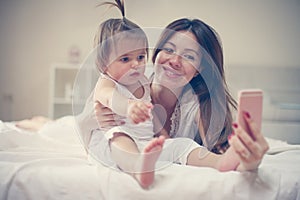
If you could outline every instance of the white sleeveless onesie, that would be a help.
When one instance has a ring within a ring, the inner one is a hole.
[[[186,164],[189,153],[195,149],[201,147],[198,143],[192,140],[199,129],[195,120],[196,115],[199,109],[196,97],[190,90],[179,99],[179,100],[175,110],[172,116],[172,125],[170,135],[173,139],[166,139],[162,152],[157,163],[156,169],[164,167],[171,163]],[[112,137],[114,132],[122,132],[128,134],[136,143],[141,152],[144,148],[144,147],[154,136],[152,121],[149,120],[144,123],[136,124],[131,123],[129,119],[125,119],[126,123],[123,125],[114,127],[108,130],[101,130],[97,129],[92,132],[91,139],[89,145],[89,149],[94,159],[99,160],[106,165],[117,168],[114,161],[110,158],[110,149],[107,141]],[[135,98],[126,88],[118,83],[116,83],[117,89],[122,94],[131,98]],[[143,100],[150,100],[150,96],[145,93]],[[204,153],[208,151],[203,148]],[[147,88],[151,89],[147,86]]]
[[[111,139],[112,138],[114,133],[116,132],[120,132],[125,133],[129,136],[134,140],[148,140],[152,139],[154,135],[153,128],[152,118],[141,123],[136,124],[132,123],[131,119],[127,117],[124,117],[125,124],[123,125],[116,126],[107,131],[105,135],[107,139]],[[110,80],[114,82],[115,83],[117,92],[118,92],[123,95],[129,99],[139,100],[149,102],[151,102],[149,80],[148,82],[145,76],[145,78],[140,80],[140,82],[144,89],[144,93],[143,97],[139,99],[134,96],[127,88],[106,75],[102,75],[102,78],[105,78]]]

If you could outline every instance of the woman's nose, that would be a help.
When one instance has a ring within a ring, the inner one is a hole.
[[[173,54],[171,58],[170,59],[170,64],[175,67],[180,67],[181,63],[181,56],[177,54]]]

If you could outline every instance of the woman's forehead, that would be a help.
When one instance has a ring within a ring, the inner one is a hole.
[[[198,43],[196,38],[194,34],[188,31],[181,31],[174,33],[171,37],[167,42],[173,43],[176,47],[184,49],[189,48],[187,49],[192,49],[196,51],[199,51],[200,47],[199,43]]]

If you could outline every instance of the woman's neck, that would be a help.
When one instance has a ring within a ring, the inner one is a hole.
[[[171,90],[170,89],[152,82],[151,87],[151,97],[153,105],[158,104],[160,107],[161,105],[164,110],[165,108],[165,114],[161,114],[159,110],[156,113],[154,119],[154,126],[156,127],[158,121],[158,127],[164,127],[160,130],[160,134],[164,135],[168,137],[171,130],[172,121],[171,119],[175,109],[176,104],[178,100],[180,93],[181,95],[182,90],[177,90],[176,93]]]
[[[180,95],[182,91],[182,89],[172,90],[163,86],[158,84],[152,83],[151,86],[151,96],[153,104],[158,104],[162,105],[165,109],[169,110],[170,108],[174,108]]]

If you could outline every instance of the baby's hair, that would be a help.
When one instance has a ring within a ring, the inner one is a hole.
[[[125,17],[124,1],[123,0],[115,0],[116,2],[117,3],[109,2],[105,2],[98,5],[97,6],[97,7],[105,5],[109,5],[109,7],[114,7],[114,6],[118,8],[121,12],[122,13],[122,17],[125,18]]]
[[[115,44],[121,39],[133,39],[137,41],[139,40],[145,42],[146,46],[147,56],[148,54],[148,40],[146,35],[144,31],[136,24],[129,20],[125,17],[124,0],[115,0],[115,3],[111,2],[105,2],[98,5],[97,7],[105,5],[109,5],[109,7],[117,7],[120,11],[122,15],[122,18],[112,18],[105,21],[99,25],[98,30],[95,36],[94,41],[94,47],[97,48],[97,56],[96,63],[97,67],[100,71],[100,72],[104,73],[106,67],[109,63],[109,56],[113,49]]]

